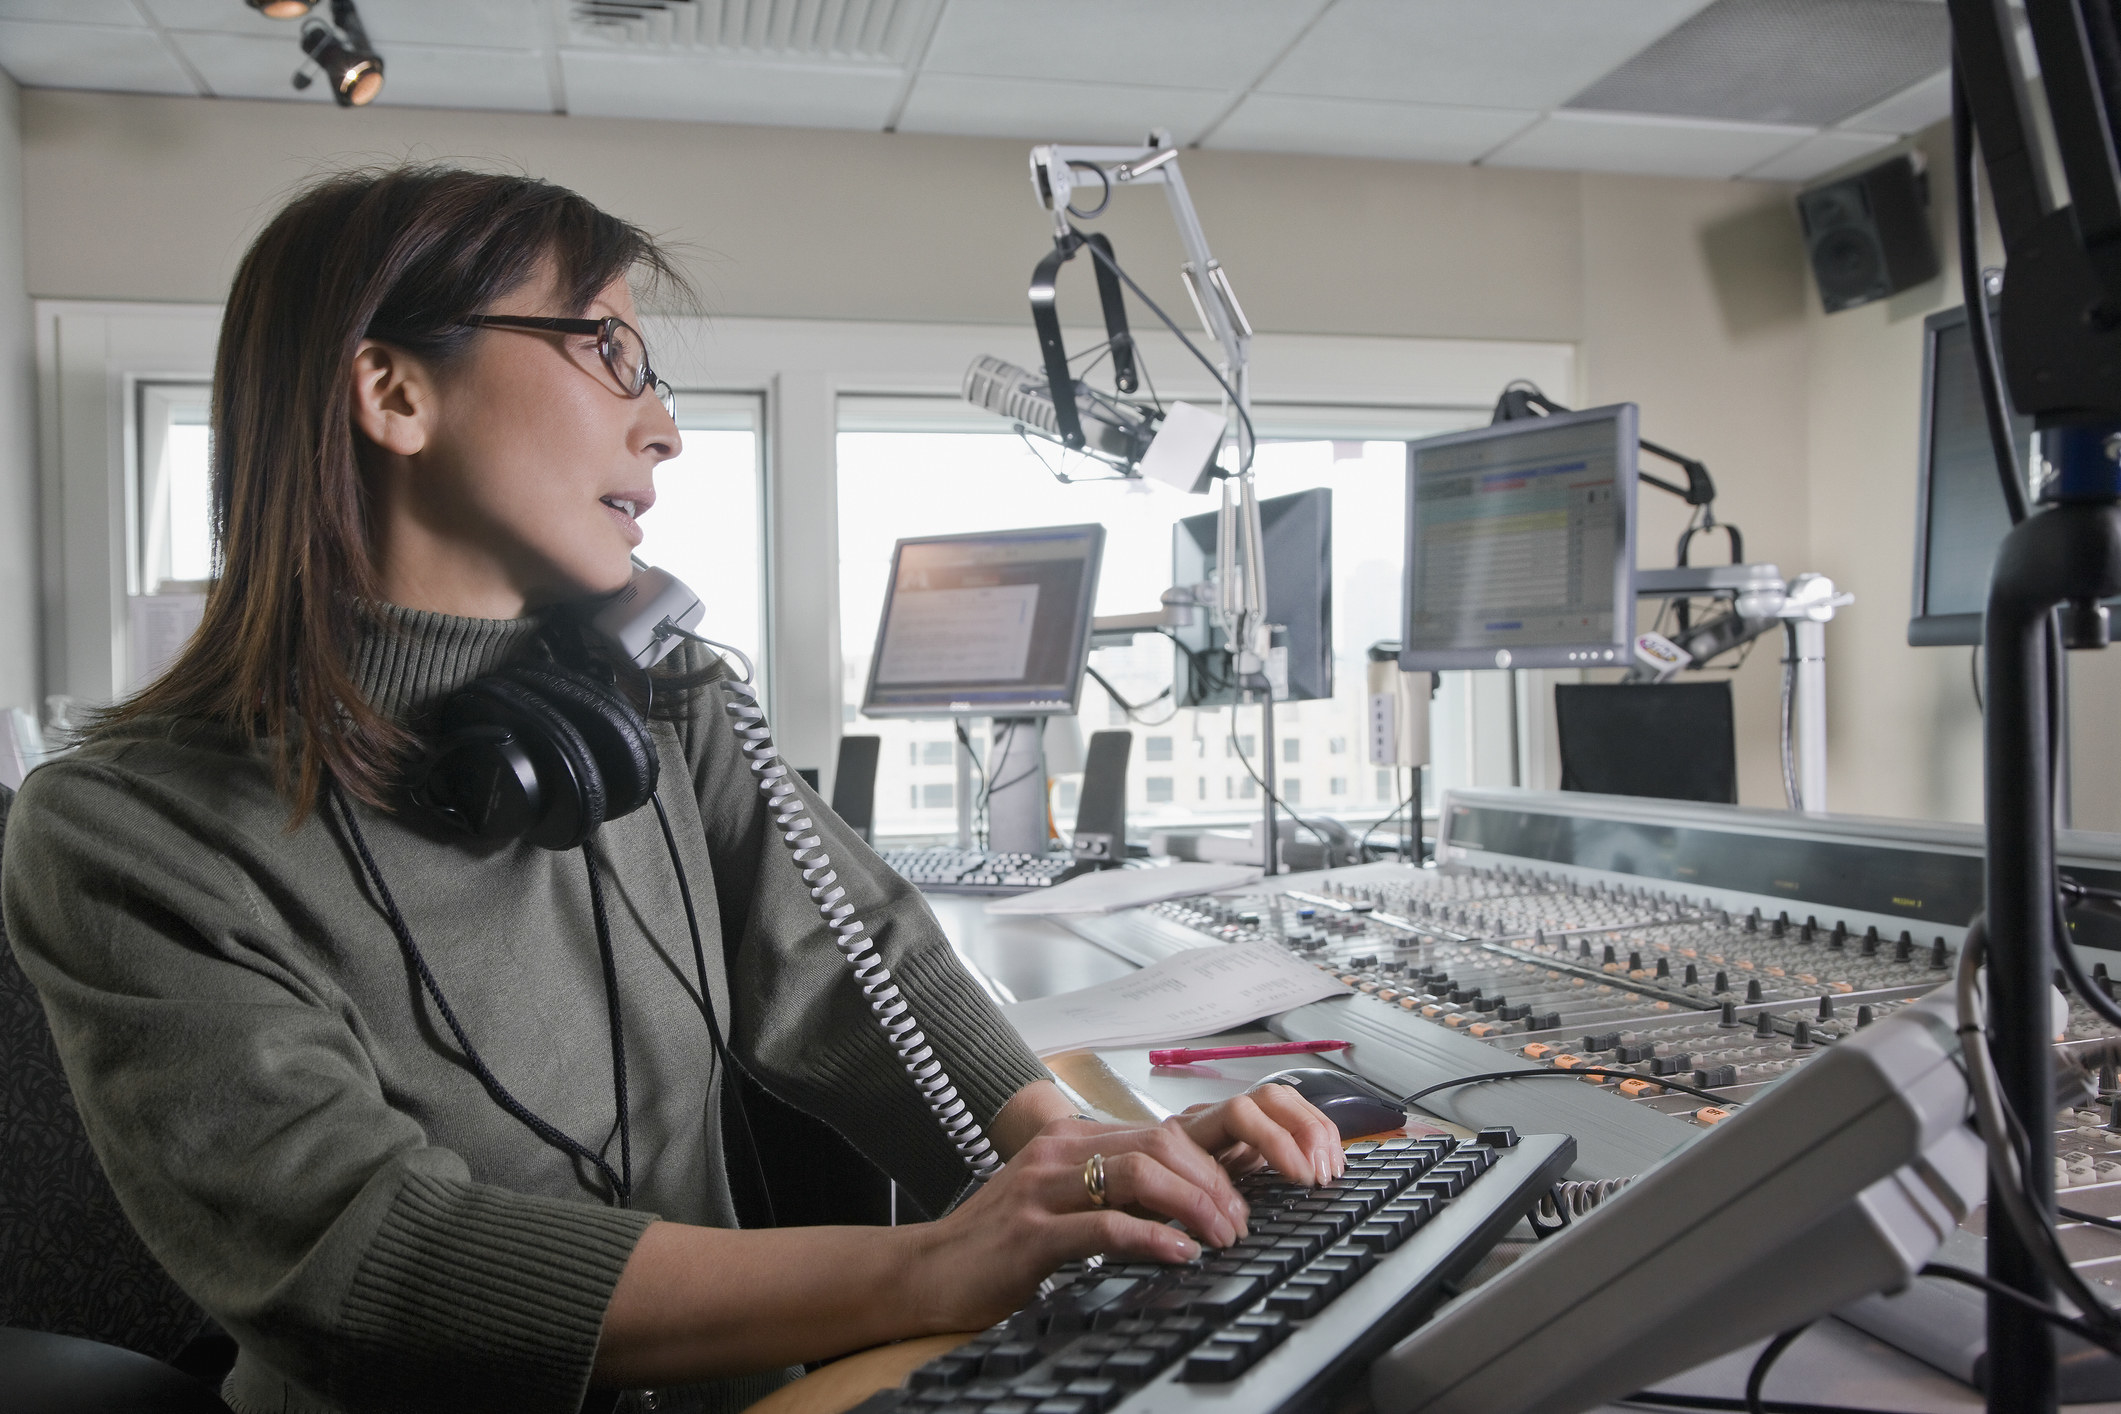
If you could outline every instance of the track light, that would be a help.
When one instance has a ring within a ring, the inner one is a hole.
[[[384,85],[384,63],[368,40],[353,0],[332,0],[332,24],[313,19],[303,26],[300,41],[303,51],[330,81],[334,100],[342,107],[364,106],[373,101]],[[313,80],[306,66],[294,73],[293,87],[305,90]],[[263,10],[272,0],[249,0]]]
[[[245,0],[249,6],[268,18],[279,20],[298,19],[307,15],[313,7],[315,0]]]

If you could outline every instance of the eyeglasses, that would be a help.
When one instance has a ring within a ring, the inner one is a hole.
[[[596,336],[599,355],[624,395],[632,399],[651,388],[674,419],[677,395],[671,385],[659,377],[648,362],[644,339],[633,327],[614,316],[596,320],[585,319],[525,316],[479,315],[460,321],[465,327],[491,327]]]

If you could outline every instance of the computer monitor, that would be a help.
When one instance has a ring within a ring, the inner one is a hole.
[[[1318,488],[1259,501],[1267,620],[1276,627],[1268,676],[1277,683],[1276,700],[1313,700],[1333,697],[1332,570],[1332,502],[1330,489]],[[1196,612],[1194,625],[1173,630],[1179,645],[1173,670],[1180,707],[1227,705],[1237,699],[1228,664],[1219,657],[1228,645],[1210,610]],[[1208,581],[1217,571],[1217,514],[1209,513],[1180,520],[1173,532],[1173,584],[1184,586]]]
[[[1554,693],[1563,790],[1732,804],[1738,801],[1733,703],[1730,681],[1726,680],[1685,683],[1556,683]]]
[[[1926,318],[1913,593],[1907,640],[1911,646],[1965,646],[1979,644],[1994,557],[2010,527],[1972,351],[1971,330],[1964,305]],[[2034,431],[2031,418],[2010,414],[2014,444],[2030,457]]]
[[[1399,663],[1403,670],[1625,666],[1633,660],[1635,503],[1638,445],[1636,405],[1618,405],[1503,423],[1408,444],[1407,538]]]
[[[905,539],[897,541],[862,710],[871,717],[959,715],[1024,716],[1074,713],[1079,700],[1105,532],[1101,525],[1088,524]]]

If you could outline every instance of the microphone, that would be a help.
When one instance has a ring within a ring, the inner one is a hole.
[[[1059,411],[1045,379],[995,356],[977,356],[966,372],[961,395],[969,402],[1065,446]],[[1140,464],[1157,434],[1163,414],[1124,403],[1077,384],[1074,401],[1086,445],[1077,449],[1130,473]]]

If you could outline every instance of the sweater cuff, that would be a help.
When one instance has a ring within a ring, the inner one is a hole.
[[[653,1214],[522,1195],[467,1181],[408,1172],[350,1286],[338,1317],[348,1357],[335,1373],[333,1396],[350,1407],[447,1407],[467,1410],[576,1411],[587,1389],[605,1315],[615,1284]]]

